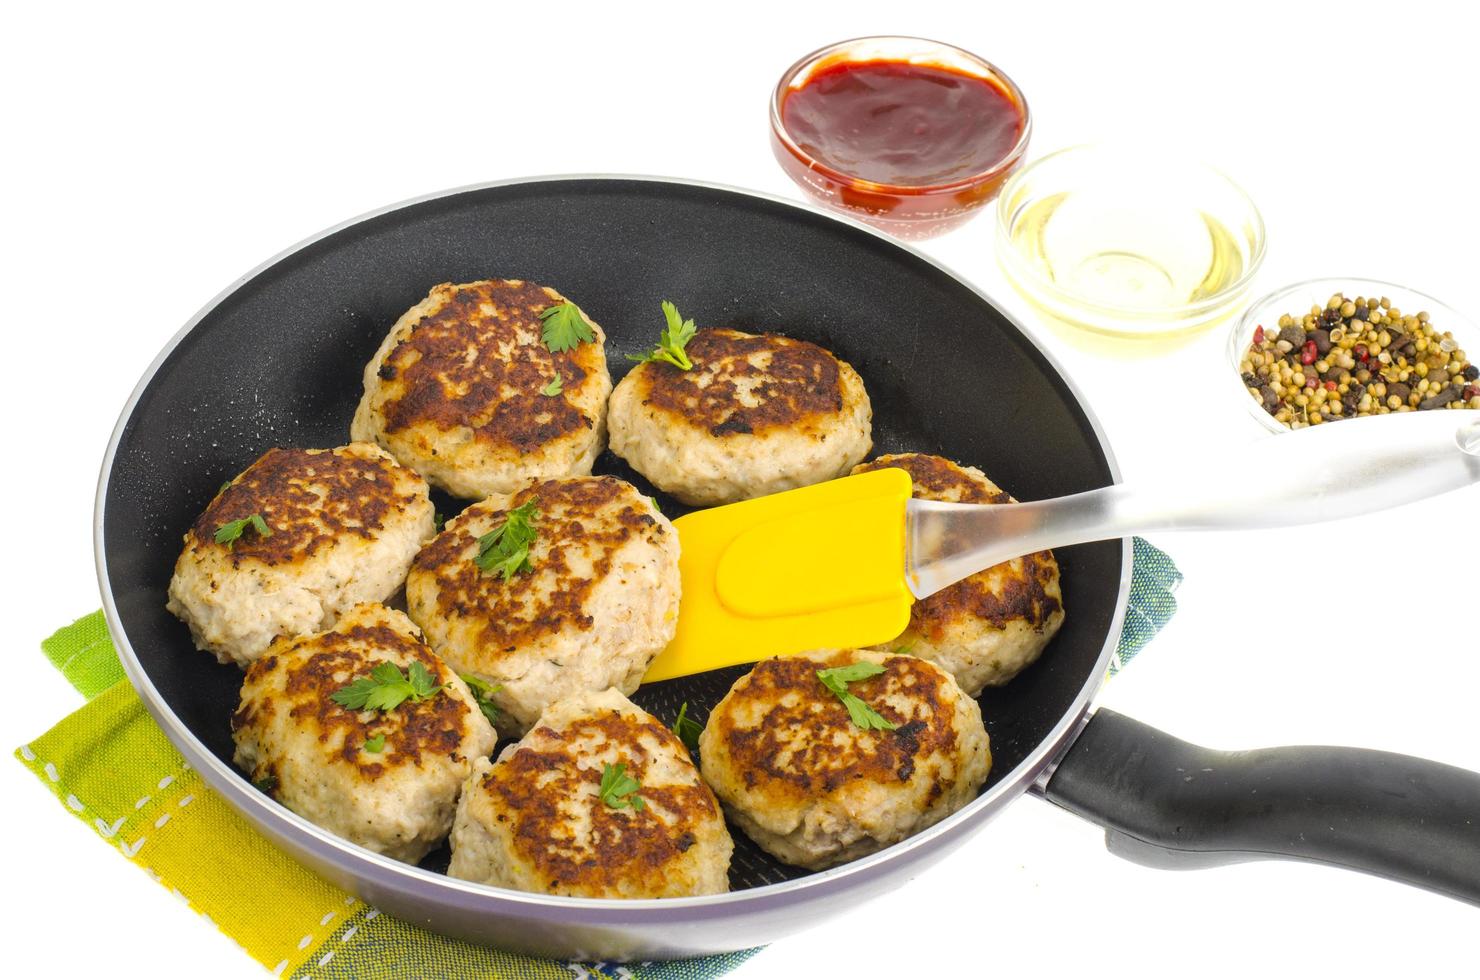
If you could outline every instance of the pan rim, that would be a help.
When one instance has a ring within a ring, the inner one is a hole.
[[[1103,684],[1122,629],[1132,579],[1132,539],[1123,537],[1121,573],[1115,610],[1094,669],[1067,710],[1036,749],[998,783],[957,812],[903,841],[840,866],[788,881],[713,895],[658,899],[591,899],[523,892],[459,879],[391,859],[326,831],[252,788],[243,775],[214,755],[168,706],[144,669],[123,628],[108,572],[104,540],[104,515],[110,478],[123,434],[146,390],[164,363],[204,319],[243,286],[286,259],[342,231],[403,209],[480,190],[541,183],[622,181],[667,184],[718,191],[777,204],[847,226],[901,250],[960,284],[996,310],[1052,367],[1086,417],[1114,483],[1122,482],[1120,468],[1103,426],[1079,386],[1055,356],[1013,314],[999,306],[986,292],[936,259],[857,220],[769,192],[683,177],[610,173],[570,173],[510,178],[464,185],[409,198],[348,218],[281,250],[231,282],[187,320],[149,364],[118,415],[103,458],[95,496],[93,522],[94,561],[106,623],[126,676],[155,720],[192,767],[239,812],[273,836],[286,837],[347,874],[370,877],[387,889],[417,887],[458,894],[464,902],[505,903],[526,912],[545,908],[556,914],[588,913],[587,923],[628,922],[646,915],[656,921],[675,913],[763,903],[782,896],[846,886],[852,878],[867,879],[870,869],[896,863],[915,850],[941,838],[975,831],[997,810],[1025,792],[1053,764],[1087,720],[1090,703]]]

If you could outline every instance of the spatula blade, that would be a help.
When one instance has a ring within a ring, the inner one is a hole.
[[[904,576],[906,505],[913,487],[906,471],[890,468],[690,514],[674,521],[680,536],[682,591],[676,637],[648,668],[646,683],[823,647],[861,647],[885,643],[900,635],[908,623],[912,598]]]

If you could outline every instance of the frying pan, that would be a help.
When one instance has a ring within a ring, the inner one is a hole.
[[[1059,496],[1109,485],[1119,477],[1109,445],[1080,393],[1033,339],[984,295],[926,257],[857,224],[765,195],[678,180],[572,177],[503,182],[438,194],[355,219],[284,252],[227,289],[185,326],[148,369],[123,412],[104,459],[94,521],[97,565],[108,624],[130,680],[176,747],[229,804],[282,848],[335,883],[389,913],[445,934],[537,955],[608,960],[677,957],[738,949],[768,942],[890,889],[947,855],[1007,804],[1029,789],[1105,825],[1110,848],[1142,862],[1175,867],[1270,856],[1325,861],[1480,900],[1480,775],[1378,751],[1299,747],[1230,754],[1199,749],[1108,710],[1088,712],[1119,634],[1131,574],[1129,541],[1087,543],[1059,551],[1067,622],[1042,659],[1007,686],[980,697],[996,760],[989,780],[973,804],[907,841],[830,871],[809,873],[777,863],[737,834],[730,894],[677,900],[587,900],[522,893],[446,878],[445,850],[412,867],[332,837],[257,791],[231,765],[230,719],[242,674],[193,649],[188,632],[163,606],[181,535],[221,483],[271,446],[325,447],[345,443],[364,365],[396,318],[439,282],[517,276],[557,286],[604,326],[614,375],[653,343],[658,301],[668,297],[705,325],[774,330],[820,343],[857,367],[873,399],[875,452],[925,451],[979,465],[1022,500]],[[681,700],[711,708],[743,668],[643,686],[634,700],[670,722]],[[652,488],[608,452],[596,468]],[[684,509],[659,493],[670,516]]]

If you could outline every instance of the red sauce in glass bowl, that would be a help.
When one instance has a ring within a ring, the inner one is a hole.
[[[962,224],[998,193],[1003,182],[1021,163],[1031,127],[1031,116],[1019,89],[990,63],[953,46],[917,38],[875,37],[843,42],[807,55],[783,76],[772,98],[772,151],[793,180],[820,202],[905,238],[926,238]]]
[[[1019,140],[1026,120],[1022,106],[996,81],[935,66],[891,61],[841,62],[810,75],[803,86],[786,94],[780,113],[785,130],[797,145],[819,162],[861,180],[887,185],[928,186],[964,180],[990,170],[1009,155]]]

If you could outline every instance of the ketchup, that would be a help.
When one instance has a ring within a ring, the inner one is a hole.
[[[814,72],[804,85],[787,93],[781,107],[782,126],[797,146],[821,164],[851,178],[878,184],[916,188],[964,181],[990,171],[1013,152],[1023,132],[1025,117],[1022,105],[994,80],[935,66],[898,61],[841,61]]]

